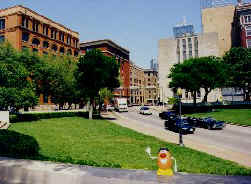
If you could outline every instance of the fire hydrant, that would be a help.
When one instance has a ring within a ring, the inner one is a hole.
[[[168,149],[169,148],[160,148],[158,155],[158,157],[152,157],[151,154],[151,150],[149,146],[146,150],[146,151],[149,155],[151,159],[157,159],[158,168],[157,173],[157,175],[162,175],[173,176],[175,171],[176,173],[177,171],[177,166],[175,158],[171,156],[171,154]],[[173,170],[173,164],[172,160],[174,160],[174,173]]]

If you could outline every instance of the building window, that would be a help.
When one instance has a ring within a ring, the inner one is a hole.
[[[32,25],[32,29],[34,32],[38,32],[39,23],[38,22],[34,20]]]
[[[38,46],[40,43],[39,39],[35,38],[32,40],[32,45]]]
[[[58,50],[57,45],[53,44],[52,46],[52,50],[56,52],[57,52],[57,48]]]
[[[0,19],[0,30],[5,29],[5,19]]]
[[[247,39],[247,48],[251,48],[251,39]]]
[[[197,97],[200,98],[201,97],[201,93],[199,89],[197,92]]]
[[[69,49],[68,48],[67,55],[72,55],[72,51],[73,50]]]
[[[22,27],[29,29],[28,28],[28,24],[29,22],[27,17],[23,16],[22,17]]]
[[[188,91],[185,91],[185,98],[188,99]]]
[[[78,51],[74,51],[74,56],[78,56],[79,52],[78,54]]]
[[[29,33],[25,32],[23,32],[22,35],[22,41],[28,42],[29,40]]]
[[[64,54],[65,51],[64,47],[60,47],[60,53],[63,54]]]
[[[192,39],[190,38],[188,38],[188,46],[189,54],[189,58],[192,58]]]
[[[48,41],[44,41],[43,44],[43,48],[48,48],[49,46],[49,45]]]
[[[244,16],[244,19],[245,23],[251,23],[251,15],[248,15]]]
[[[64,33],[60,32],[59,33],[59,37],[60,41],[64,42]]]
[[[48,26],[47,25],[43,25],[43,34],[47,36],[48,36]]]
[[[78,40],[73,39],[75,40],[73,40],[74,46],[76,48],[78,48]]]
[[[5,36],[4,35],[0,35],[0,43],[5,41]]]
[[[43,95],[43,101],[44,103],[48,103],[48,96],[47,95]]]
[[[67,39],[67,44],[70,45],[71,45],[71,38],[68,34]]]
[[[36,53],[38,52],[38,49],[37,48],[33,48],[32,51]]]
[[[51,32],[51,38],[53,39],[57,39],[57,31],[52,29]]]
[[[195,53],[195,57],[198,57],[198,37],[194,37],[194,45]]]
[[[246,29],[246,36],[251,36],[251,26],[247,26]]]

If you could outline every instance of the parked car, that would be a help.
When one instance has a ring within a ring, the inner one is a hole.
[[[206,117],[208,118],[198,118],[197,121],[196,125],[197,127],[201,127],[209,129],[209,130],[214,129],[222,129],[226,126],[224,121],[218,121],[210,117]]]
[[[178,116],[175,112],[169,111],[164,111],[160,113],[159,112],[159,116],[161,119],[168,120],[166,119],[170,118],[170,116]]]
[[[152,112],[150,108],[148,107],[143,106],[142,108],[141,106],[139,113],[145,115],[152,115]]]
[[[166,121],[165,122],[165,129],[171,130],[175,132],[179,132],[181,128],[181,133],[184,134],[193,134],[195,131],[195,127],[192,126],[186,119],[182,118],[180,120],[180,118],[176,116],[175,118],[174,116],[170,118]]]
[[[115,110],[114,106],[113,106],[109,104],[108,104],[106,108],[107,111],[114,111]]]

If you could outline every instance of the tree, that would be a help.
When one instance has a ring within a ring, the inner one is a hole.
[[[225,64],[226,64],[229,76],[227,83],[228,88],[229,87],[233,87],[237,88],[242,89],[245,94],[245,100],[247,101],[251,100],[249,95],[250,91],[251,79],[251,50],[246,48],[240,48],[242,47],[238,48],[232,48],[227,52],[226,53],[223,58]]]
[[[207,57],[193,58],[193,73],[194,71],[196,75],[197,73],[196,81],[199,83],[200,87],[204,89],[205,93],[203,100],[203,102],[207,102],[207,98],[209,93],[214,89],[223,87],[225,85],[227,77],[226,67],[221,59],[214,56],[209,56]]]
[[[193,71],[193,60],[187,60],[182,63],[183,64],[178,64],[174,65],[171,69],[171,73],[169,74],[168,78],[171,78],[171,82],[169,83],[169,87],[172,88],[174,88],[174,92],[177,88],[187,89],[186,90],[191,92],[192,93],[193,101],[194,105],[196,105],[196,93],[200,88],[200,86],[198,82],[197,81],[197,73],[196,75]]]
[[[79,89],[81,89],[81,95],[85,95],[89,97],[90,101],[89,115],[89,119],[92,119],[93,108],[94,102],[95,97],[98,97],[99,93],[99,91],[103,88],[107,88],[111,90],[120,86],[119,79],[118,81],[119,70],[120,64],[116,61],[117,60],[113,57],[104,56],[100,50],[92,49],[94,50],[88,51],[82,58],[81,56],[77,65],[76,78]]]
[[[207,102],[207,97],[210,92],[214,89],[216,88],[223,87],[226,81],[227,76],[226,73],[226,67],[225,67],[223,62],[218,58],[213,56],[212,56],[207,57],[193,58],[186,60],[181,64],[173,65],[175,66],[171,69],[171,73],[169,76],[172,80],[169,85],[169,86],[173,88],[177,88],[179,87],[191,92],[193,97],[194,103],[195,105],[196,103],[196,93],[200,88],[204,88],[205,92],[204,99],[203,97],[203,102]]]
[[[28,79],[29,75],[28,71],[23,64],[19,62],[19,57],[17,52],[11,47],[9,43],[5,43],[0,45],[0,110],[7,110],[10,108],[15,111],[17,111],[22,108],[27,108],[33,106],[37,104],[37,97],[35,93],[32,81]]]

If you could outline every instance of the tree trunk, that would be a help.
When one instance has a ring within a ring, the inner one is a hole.
[[[208,88],[203,88],[205,89],[205,94],[203,99],[203,103],[207,103],[207,99],[208,95],[209,94],[211,90],[206,89]]]
[[[94,99],[92,98],[90,98],[89,111],[89,120],[92,120],[93,118],[93,105]]]
[[[193,100],[193,105],[195,108],[196,104],[196,91],[194,91],[192,92]]]

